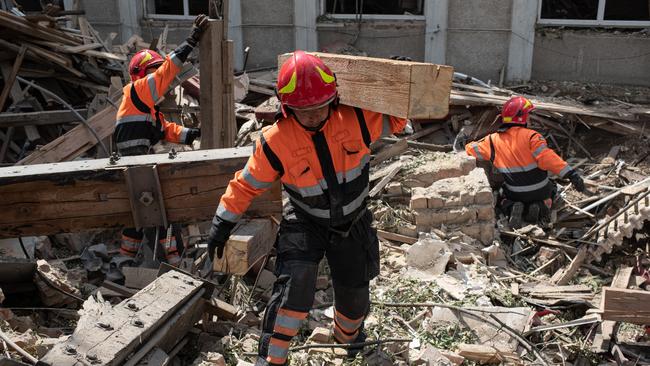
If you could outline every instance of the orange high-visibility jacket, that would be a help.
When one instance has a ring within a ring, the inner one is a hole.
[[[182,67],[183,61],[178,55],[172,52],[155,72],[143,78],[128,84],[123,88],[124,96],[117,114],[116,127],[114,135],[117,148],[122,149],[140,146],[150,147],[161,140],[177,143],[187,143],[187,134],[189,129],[171,122],[167,122],[155,103],[160,101]]]
[[[494,167],[500,172],[504,174],[505,179],[504,190],[507,196],[515,196],[519,200],[529,201],[542,200],[549,197],[540,197],[540,193],[548,189],[549,180],[547,171],[559,176],[563,177],[573,169],[551,149],[547,145],[546,140],[536,131],[523,127],[516,126],[491,134],[476,142],[472,142],[466,145],[466,152],[480,160],[491,161]]]
[[[256,143],[254,152],[243,169],[235,174],[222,197],[216,215],[223,220],[235,223],[247,209],[252,199],[270,187],[275,180],[280,179],[293,207],[298,211],[307,215],[322,226],[336,227],[349,223],[364,209],[368,195],[369,179],[370,143],[382,137],[403,130],[407,120],[342,105],[332,109],[328,120],[318,132],[309,132],[291,116],[279,120],[274,125],[264,129],[260,138]]]

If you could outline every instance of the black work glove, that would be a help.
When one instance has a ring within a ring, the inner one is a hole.
[[[585,186],[584,182],[582,178],[578,172],[574,170],[573,170],[568,174],[568,178],[571,182],[577,191],[582,192],[586,191],[585,190]]]
[[[208,26],[208,17],[203,14],[199,14],[195,19],[190,34],[186,40],[187,42],[193,46],[197,45],[202,35]]]
[[[186,143],[187,145],[191,145],[195,139],[199,138],[201,135],[201,130],[199,129],[192,128],[187,132]]]
[[[208,251],[210,259],[214,260],[215,249],[216,250],[217,258],[222,258],[225,246],[231,232],[235,225],[236,224],[222,219],[215,215],[212,221],[212,226],[210,230],[207,242],[208,244]]]

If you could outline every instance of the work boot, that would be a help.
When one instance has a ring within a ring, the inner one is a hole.
[[[524,209],[524,204],[521,202],[515,202],[512,206],[511,213],[510,211],[509,226],[512,228],[520,228],[522,225],[522,217]]]
[[[540,204],[536,202],[529,204],[527,213],[524,220],[529,223],[533,224],[537,224],[539,222],[540,218]]]
[[[350,360],[355,359],[358,354],[363,351],[364,347],[362,345],[361,347],[349,348],[347,350],[347,358]],[[363,328],[363,323],[359,329],[359,333],[356,339],[351,343],[362,343],[366,341],[367,336]]]

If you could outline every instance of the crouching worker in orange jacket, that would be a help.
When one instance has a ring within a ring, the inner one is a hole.
[[[162,140],[183,144],[190,144],[201,135],[199,129],[188,128],[166,121],[157,104],[162,98],[178,73],[189,55],[198,42],[209,21],[205,15],[198,15],[195,20],[189,37],[164,59],[155,51],[144,49],[135,54],[129,63],[129,73],[132,81],[124,87],[123,99],[117,114],[116,126],[113,138],[120,155],[124,156],[148,154],[152,146]],[[180,238],[178,227],[174,226],[173,234],[169,235],[165,227],[145,229],[148,239],[158,237],[160,246],[164,249],[166,262],[176,266],[181,260],[176,238]],[[146,233],[131,227],[123,230],[120,253],[126,256],[135,257]],[[154,233],[158,229],[158,236]]]
[[[529,114],[534,108],[533,104],[527,99],[523,97],[513,97],[504,104],[501,119],[502,124],[498,131],[489,135],[478,141],[467,144],[465,148],[468,154],[475,157],[479,160],[489,160],[496,169],[504,175],[505,182],[502,188],[502,192],[505,199],[500,200],[500,208],[505,214],[510,215],[510,223],[513,228],[521,226],[522,216],[528,223],[536,223],[541,219],[547,219],[550,212],[551,205],[556,192],[556,186],[548,177],[548,170],[561,178],[568,178],[576,189],[582,193],[585,189],[584,183],[578,172],[574,170],[548,146],[546,140],[536,131],[526,128]]]
[[[286,365],[290,341],[297,333],[313,304],[319,262],[325,255],[331,269],[335,298],[333,334],[337,343],[362,342],[365,338],[362,325],[369,310],[369,281],[379,274],[379,252],[376,231],[370,226],[373,218],[367,207],[369,176],[370,144],[381,137],[400,131],[406,126],[406,120],[339,104],[335,77],[331,70],[316,56],[297,51],[282,66],[279,72],[277,87],[282,113],[274,125],[264,129],[247,164],[230,182],[218,206],[208,240],[212,258],[215,249],[218,258],[222,257],[225,244],[234,225],[246,210],[252,200],[279,179],[289,198],[275,245],[277,251],[276,274],[278,278],[266,311],[259,346],[259,355],[256,365]],[[348,354],[353,358],[361,349],[351,349]]]

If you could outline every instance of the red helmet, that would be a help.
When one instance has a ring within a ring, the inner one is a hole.
[[[286,107],[298,109],[310,109],[319,107],[329,103],[337,97],[336,79],[334,73],[323,63],[321,59],[313,55],[297,50],[293,54],[281,67],[278,75],[277,90],[282,106],[283,113],[286,117]]]
[[[508,123],[525,125],[527,122],[529,113],[535,109],[534,105],[526,98],[519,96],[515,96],[505,102],[501,115],[502,123]]]
[[[165,62],[161,55],[154,51],[148,49],[144,49],[136,53],[132,58],[129,64],[129,73],[132,81],[134,81],[144,77],[146,74],[146,68],[157,66]]]

